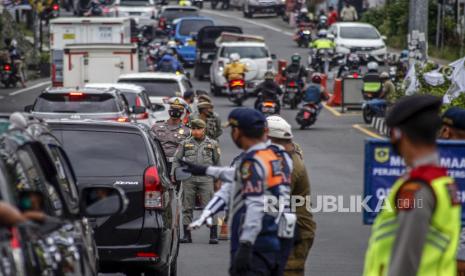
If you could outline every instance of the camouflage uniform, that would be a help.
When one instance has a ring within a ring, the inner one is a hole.
[[[176,152],[171,172],[174,176],[174,170],[181,165],[179,160],[182,160],[196,164],[208,166],[220,166],[220,150],[217,142],[205,136],[204,140],[199,141],[193,137],[189,137],[180,144]],[[189,179],[182,182],[183,190],[183,225],[189,225],[192,221],[195,204],[195,198],[196,192],[200,194],[202,208],[204,208],[212,197],[213,193],[213,178],[209,176],[193,176]],[[216,225],[217,220],[213,219],[213,224]]]
[[[152,130],[160,142],[163,149],[168,162],[168,166],[170,167],[173,161],[175,153],[180,143],[184,140],[190,136],[190,129],[181,122],[176,125],[171,125],[167,122],[160,122],[162,123],[157,123],[153,125]]]

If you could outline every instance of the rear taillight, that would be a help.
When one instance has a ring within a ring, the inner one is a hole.
[[[158,24],[159,28],[164,29],[166,28],[166,19],[162,17],[162,18],[159,19],[159,23]]]
[[[138,43],[139,41],[138,37],[131,37],[131,43]]]
[[[353,78],[358,78],[359,76],[357,72],[353,73]]]
[[[163,207],[163,190],[158,173],[158,169],[154,166],[146,168],[144,175],[144,198],[145,196],[144,204],[145,209],[158,209]]]
[[[290,83],[289,81],[289,86],[291,87],[295,87],[296,86],[296,82],[295,81],[291,81]]]
[[[14,249],[20,249],[21,247],[21,245],[19,237],[18,229],[16,228],[12,228],[11,231],[11,247]]]
[[[120,117],[115,120],[118,122],[129,122],[130,121],[128,117]]]
[[[54,4],[52,7],[52,8],[54,11],[58,11],[59,9],[59,5],[58,4]]]
[[[230,86],[232,87],[239,86],[244,86],[244,80],[233,80],[230,82]]]
[[[137,252],[136,255],[138,257],[151,258],[155,258],[159,256],[155,253],[151,252]]]
[[[11,71],[11,65],[9,64],[5,64],[3,68],[5,71]]]
[[[144,112],[144,113],[136,115],[136,119],[141,120],[148,119],[149,117],[149,116],[148,112]]]

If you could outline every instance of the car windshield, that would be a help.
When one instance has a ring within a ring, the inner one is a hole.
[[[171,97],[176,96],[176,92],[181,92],[181,88],[176,80],[158,79],[124,79],[118,81],[118,82],[135,84],[144,87],[148,96],[161,97]]]
[[[379,35],[376,30],[372,27],[358,27],[352,26],[354,27],[341,27],[340,30],[340,37],[344,39],[380,39]]]
[[[223,48],[221,53],[221,57],[229,58],[232,53],[237,53],[242,58],[248,58],[253,59],[266,58],[270,55],[265,47],[255,46],[254,47],[250,46],[251,47],[225,47]]]
[[[146,145],[141,135],[130,133],[101,131],[92,131],[64,130],[54,132],[57,138],[61,140],[75,172],[78,177],[86,177],[123,176],[130,176],[143,175],[144,170],[149,164]]]
[[[173,20],[183,17],[198,16],[199,14],[198,10],[194,9],[179,9],[175,8],[177,9],[168,9],[163,12],[161,16],[162,17],[166,19],[169,23],[172,23]]]
[[[97,94],[89,94],[77,92],[78,93],[47,93],[39,96],[34,105],[33,111],[38,112],[70,113],[111,113],[118,112],[118,106],[115,97],[112,95],[107,93]]]
[[[206,26],[212,26],[213,22],[209,20],[183,20],[179,28],[179,34],[185,36],[189,36],[193,34],[197,34],[199,30]]]
[[[149,6],[154,4],[149,0],[121,0],[119,5],[122,6]]]

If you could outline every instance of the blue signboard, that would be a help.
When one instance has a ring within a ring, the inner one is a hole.
[[[381,210],[381,205],[383,200],[388,194],[393,184],[406,171],[404,160],[394,152],[390,144],[387,140],[369,139],[365,141],[365,154],[364,197],[367,206],[363,210],[363,220],[364,224],[372,224],[377,214],[376,210]],[[448,169],[448,174],[454,178],[459,188],[459,197],[462,203],[462,225],[465,221],[465,142],[461,141],[439,141],[438,145],[439,147],[440,162],[442,166]]]

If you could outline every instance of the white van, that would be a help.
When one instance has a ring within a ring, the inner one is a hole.
[[[63,82],[64,87],[81,87],[88,83],[115,83],[120,75],[130,73],[135,73],[139,71],[139,61],[137,51],[137,46],[133,44],[71,44],[64,47]]]
[[[52,71],[52,86],[63,86],[63,51],[66,45],[73,44],[108,43],[119,44],[131,44],[131,23],[130,18],[125,17],[119,18],[93,17],[75,17],[71,18],[61,17],[50,21],[50,42]]]

